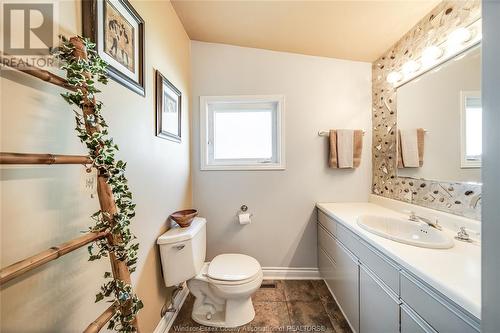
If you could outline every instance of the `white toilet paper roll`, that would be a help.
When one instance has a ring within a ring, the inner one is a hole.
[[[251,215],[248,213],[241,213],[239,214],[238,215],[239,223],[243,225],[251,223]]]

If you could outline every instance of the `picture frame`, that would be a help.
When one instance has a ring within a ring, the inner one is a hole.
[[[182,92],[177,88],[158,70],[156,70],[156,136],[165,139],[176,142],[181,142],[182,108]]]
[[[108,76],[117,82],[142,96],[145,96],[144,45],[145,34],[144,29],[145,22],[127,0],[82,0],[82,25],[83,36],[91,39],[96,45],[96,49],[100,57],[108,63]]]

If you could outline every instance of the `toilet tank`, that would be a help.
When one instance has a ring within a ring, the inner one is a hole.
[[[173,286],[188,280],[196,276],[204,264],[206,252],[206,220],[203,218],[195,218],[189,227],[183,228],[177,226],[170,229],[158,238],[157,242],[160,252],[163,275],[166,286]]]

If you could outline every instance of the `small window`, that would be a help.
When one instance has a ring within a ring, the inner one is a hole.
[[[200,104],[201,170],[249,170],[272,169],[284,169],[283,96],[201,96]]]
[[[481,168],[482,144],[482,107],[480,95],[480,92],[461,92],[461,168]]]

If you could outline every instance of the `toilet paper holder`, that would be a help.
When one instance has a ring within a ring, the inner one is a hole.
[[[243,213],[247,213],[248,211],[248,206],[244,204],[240,207],[240,209],[237,214],[238,215]],[[252,217],[253,217],[253,214],[250,213],[249,216]]]
[[[248,209],[248,206],[244,204],[240,207],[240,212],[239,210],[238,214],[243,213],[247,213]],[[251,218],[253,215],[254,214],[250,214]]]

